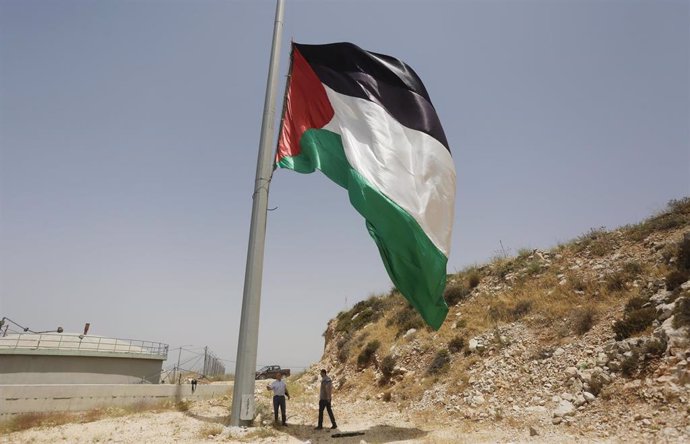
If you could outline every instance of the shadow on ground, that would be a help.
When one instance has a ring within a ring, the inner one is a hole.
[[[290,435],[302,441],[310,441],[313,443],[321,443],[326,442],[342,444],[359,444],[362,439],[368,442],[387,443],[415,439],[419,439],[428,433],[418,428],[410,428],[381,425],[355,430],[332,430],[325,428],[322,430],[314,430],[314,425],[289,424],[289,427],[276,427],[276,430]],[[331,436],[337,433],[347,433],[349,432],[363,432],[364,435],[340,437],[338,438]]]
[[[188,417],[204,422],[214,424],[220,424],[226,426],[229,424],[229,415],[225,414],[224,415],[206,416],[195,414],[191,412],[187,411],[183,413]]]

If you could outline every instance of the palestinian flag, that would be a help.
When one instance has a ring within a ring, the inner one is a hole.
[[[277,166],[308,174],[318,169],[348,191],[350,202],[365,219],[367,229],[377,245],[389,275],[395,285],[431,327],[440,328],[448,310],[443,296],[454,214],[455,169],[444,132],[424,85],[414,71],[402,61],[389,56],[366,51],[350,43],[307,45],[293,43],[289,75],[276,159]]]

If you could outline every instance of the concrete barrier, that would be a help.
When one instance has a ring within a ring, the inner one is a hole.
[[[215,384],[199,384],[194,394],[191,393],[191,385],[187,384],[180,385],[166,384],[92,384],[0,385],[0,416],[24,413],[36,413],[60,411],[82,411],[98,408],[118,406],[120,407],[142,403],[154,403],[164,401],[171,401],[203,399],[232,394],[232,384]]]

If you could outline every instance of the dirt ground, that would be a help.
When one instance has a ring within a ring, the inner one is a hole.
[[[580,436],[573,430],[559,431],[557,435],[546,431],[539,431],[537,436],[530,436],[530,430],[515,424],[492,425],[471,423],[460,419],[456,422],[440,424],[429,414],[421,415],[398,411],[392,405],[374,401],[361,402],[354,405],[339,405],[334,402],[334,410],[339,429],[332,431],[327,428],[331,425],[326,418],[324,430],[314,430],[318,413],[316,404],[307,399],[288,401],[288,427],[274,427],[271,417],[263,420],[264,426],[245,429],[226,427],[230,402],[227,398],[191,402],[187,411],[142,412],[114,418],[107,418],[91,422],[65,424],[57,426],[41,426],[0,436],[0,443],[135,443],[139,444],[156,443],[253,442],[358,444],[364,441],[368,443],[490,443],[547,442],[551,443],[582,442],[618,442],[614,439],[607,441],[598,441]],[[361,432],[358,436],[335,437],[336,433]],[[264,399],[262,399],[261,411],[271,416]]]

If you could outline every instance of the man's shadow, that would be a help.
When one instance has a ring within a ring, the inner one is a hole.
[[[276,426],[276,430],[290,435],[298,439],[303,442],[308,440],[313,443],[328,442],[342,444],[359,444],[362,439],[368,442],[388,443],[392,442],[419,439],[428,433],[418,428],[410,427],[411,428],[382,425],[376,425],[371,427],[354,430],[331,430],[325,426],[323,430],[315,430],[313,425],[290,424],[286,427]],[[344,434],[346,435],[351,432],[361,432],[365,433],[354,436],[332,437],[336,434]]]

